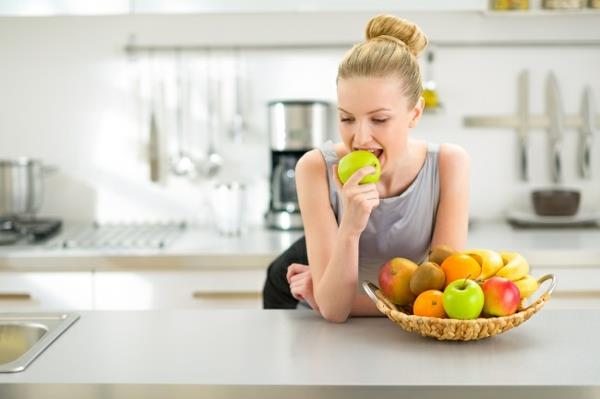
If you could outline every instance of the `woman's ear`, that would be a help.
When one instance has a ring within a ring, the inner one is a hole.
[[[416,104],[411,112],[411,118],[409,124],[409,128],[413,128],[417,126],[419,120],[423,112],[424,107],[425,103],[423,97],[420,97]]]

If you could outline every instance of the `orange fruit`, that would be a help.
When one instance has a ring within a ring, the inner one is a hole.
[[[424,316],[441,318],[445,318],[446,314],[443,305],[443,292],[441,291],[432,289],[422,292],[416,299],[413,305],[413,314],[419,316]]]
[[[468,278],[475,280],[481,273],[481,266],[475,259],[468,255],[464,254],[453,254],[444,260],[441,266],[446,276],[446,286],[454,280]]]

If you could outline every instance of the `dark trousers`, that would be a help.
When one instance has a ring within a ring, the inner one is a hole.
[[[305,237],[303,236],[294,243],[271,263],[268,268],[265,283],[263,289],[263,309],[295,309],[299,302],[292,296],[289,285],[286,278],[287,268],[293,263],[299,263],[308,265]]]

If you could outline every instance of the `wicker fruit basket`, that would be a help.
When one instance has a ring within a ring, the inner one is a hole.
[[[547,274],[537,280],[540,285],[547,280],[551,280],[549,287],[537,300],[512,315],[500,317],[479,318],[471,320],[461,320],[445,318],[438,318],[412,315],[406,309],[400,309],[389,301],[383,294],[377,286],[367,281],[362,282],[363,288],[367,294],[375,303],[380,311],[406,331],[419,333],[424,336],[431,337],[441,340],[467,341],[487,338],[507,331],[525,322],[541,309],[548,301],[556,285],[556,277],[552,274]]]

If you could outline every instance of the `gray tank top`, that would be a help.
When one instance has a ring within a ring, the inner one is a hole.
[[[357,290],[362,293],[362,289],[360,285],[363,280],[368,280],[377,284],[379,268],[386,262],[395,257],[401,257],[409,259],[418,264],[425,260],[429,252],[439,200],[438,144],[428,143],[426,160],[417,176],[405,191],[398,196],[381,199],[379,206],[373,209],[365,229],[361,235],[359,242],[359,277]],[[332,173],[332,165],[339,162],[333,141],[327,141],[320,149],[327,165],[330,202],[339,225],[343,212],[341,196],[338,192]]]

